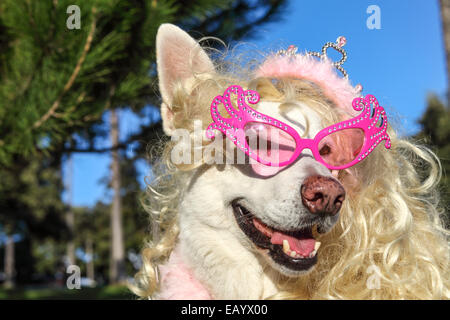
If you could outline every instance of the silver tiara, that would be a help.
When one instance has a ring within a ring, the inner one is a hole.
[[[305,54],[306,55],[318,57],[320,59],[324,59],[328,58],[326,53],[328,48],[332,48],[342,54],[342,58],[338,61],[332,62],[332,65],[341,72],[344,78],[349,78],[347,73],[341,65],[347,60],[347,53],[343,48],[348,40],[343,36],[337,37],[336,43],[328,42],[322,47],[321,52],[316,52],[310,51]],[[293,57],[301,54],[297,53],[298,48],[294,45],[290,45],[286,50],[280,50],[275,54],[278,56],[291,56]]]

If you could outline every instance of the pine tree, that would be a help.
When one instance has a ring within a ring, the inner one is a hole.
[[[442,178],[440,184],[440,192],[443,206],[445,210],[447,224],[450,225],[450,217],[449,213],[450,207],[450,136],[450,107],[446,105],[435,95],[429,95],[428,99],[427,108],[419,122],[422,128],[421,132],[415,137],[424,141],[432,147],[441,161],[443,172]]]
[[[122,221],[121,180],[119,155],[118,150],[112,150],[112,164],[111,162],[112,171],[111,183],[114,192],[110,218],[111,224],[111,251],[110,282],[117,283],[125,280],[125,252],[123,234]],[[113,147],[117,146],[119,139],[119,132],[117,110],[112,109],[110,114],[111,118],[110,125],[111,123],[111,141]]]
[[[14,251],[14,240],[12,235],[8,235],[6,239],[5,244],[5,253],[4,266],[5,280],[4,284],[5,288],[10,289],[14,287],[15,285],[14,277],[15,275]]]
[[[442,23],[442,32],[444,39],[446,57],[447,73],[447,80],[450,80],[450,0],[439,0]],[[447,104],[450,105],[450,90],[448,90],[447,95]]]
[[[146,148],[145,142],[162,135],[161,123],[154,122],[142,127],[125,141],[113,141],[110,147],[99,149],[94,142],[99,137],[109,135],[105,129],[105,112],[126,107],[139,114],[145,108],[157,108],[159,100],[155,87],[156,80],[155,65],[155,38],[157,29],[161,23],[170,22],[175,23],[188,30],[196,30],[197,37],[211,35],[228,41],[252,34],[252,30],[263,24],[280,18],[285,0],[190,0],[186,1],[156,0],[1,0],[0,5],[0,180],[20,176],[32,164],[49,161],[61,163],[63,157],[72,152],[109,152],[122,150],[132,142],[139,142],[138,152],[142,155]],[[7,217],[9,221],[17,222],[24,218],[16,213],[25,200],[8,192],[0,197],[0,208],[15,203]],[[52,211],[60,217],[67,211],[59,197],[45,196],[57,210]],[[32,225],[41,210],[40,206],[30,206],[25,220]],[[74,4],[80,9],[80,28],[69,29],[67,24],[77,20],[76,11],[67,10]],[[43,197],[33,192],[25,197],[37,202]],[[17,190],[22,183],[11,181],[11,190]],[[54,188],[61,192],[62,188],[60,178]],[[118,198],[121,186],[119,181],[115,188]],[[114,161],[123,162],[120,151]],[[30,188],[39,185],[31,183]]]
[[[16,155],[28,156],[38,153],[48,154],[57,150],[76,132],[82,132],[91,137],[96,135],[94,124],[99,122],[106,109],[128,106],[137,111],[147,104],[158,105],[154,86],[155,80],[155,38],[157,29],[161,23],[172,22],[203,35],[213,35],[227,41],[250,33],[254,28],[279,17],[285,1],[281,0],[238,1],[224,0],[159,1],[149,0],[45,0],[39,1],[17,0],[1,0],[0,8],[0,164],[7,165],[14,161]],[[71,4],[80,7],[80,29],[68,29],[66,22],[72,18],[66,11]],[[71,145],[67,151],[79,148]]]
[[[59,161],[54,161],[34,159],[29,162],[22,159],[16,159],[14,165],[7,169],[0,167],[0,215],[0,228],[10,239],[19,236],[20,243],[9,243],[9,248],[4,253],[4,265],[9,266],[9,270],[16,270],[11,273],[17,275],[16,279],[10,279],[12,283],[16,280],[20,282],[30,280],[34,269],[39,262],[32,259],[34,249],[29,243],[38,243],[45,242],[50,238],[60,241],[68,241],[69,231],[64,220],[64,213],[66,209],[61,199],[62,186]]]

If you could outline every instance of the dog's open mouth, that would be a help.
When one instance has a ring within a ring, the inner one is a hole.
[[[264,223],[243,206],[235,201],[232,205],[236,220],[239,226],[249,239],[260,249],[268,249],[268,253],[271,259],[278,264],[293,271],[306,271],[316,264],[317,260],[317,252],[320,246],[320,242],[316,241],[313,236],[311,228],[292,231],[284,231],[273,228]]]

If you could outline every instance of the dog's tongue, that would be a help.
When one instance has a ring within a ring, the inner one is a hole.
[[[289,244],[291,250],[297,253],[307,257],[314,250],[315,246],[315,239],[312,238],[300,239],[275,231],[271,237],[271,243],[281,245],[283,244],[283,240],[287,240]]]

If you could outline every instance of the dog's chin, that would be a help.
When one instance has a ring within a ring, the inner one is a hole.
[[[264,223],[245,207],[236,200],[232,202],[233,212],[238,225],[243,232],[248,237],[268,263],[273,268],[285,276],[294,277],[298,277],[311,271],[317,262],[320,243],[314,239],[312,226],[292,231],[285,231],[275,228]],[[321,234],[327,231],[320,230],[321,225],[317,227]]]

